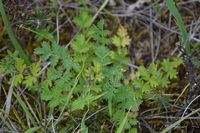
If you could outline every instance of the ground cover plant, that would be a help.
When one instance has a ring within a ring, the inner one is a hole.
[[[150,1],[146,0],[134,3],[130,1],[112,1],[106,0],[97,2],[80,0],[74,1],[50,0],[52,1],[35,1],[31,2],[19,1],[0,1],[0,10],[1,14],[0,25],[2,31],[0,35],[1,48],[0,73],[0,120],[1,132],[24,132],[28,133],[37,132],[81,132],[85,133],[92,132],[118,132],[116,133],[128,132],[132,133],[139,132],[165,132],[172,131],[193,132],[198,131],[199,119],[198,112],[200,111],[198,98],[199,98],[199,44],[199,24],[198,7],[194,5],[200,5],[199,1],[187,2],[170,0],[162,1]],[[187,10],[194,8],[193,16],[187,14]],[[12,10],[17,10],[13,15],[11,12]],[[8,3],[14,8],[8,8]],[[168,22],[167,28],[164,23]],[[189,21],[183,18],[189,18]]]

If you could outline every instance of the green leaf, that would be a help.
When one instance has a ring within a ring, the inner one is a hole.
[[[111,51],[106,47],[102,46],[96,46],[95,50],[95,54],[99,59],[100,57],[99,61],[103,64],[101,65],[108,65],[112,63],[110,56]],[[96,60],[98,60],[97,58]]]
[[[50,60],[51,64],[51,66],[55,67],[56,66],[58,62],[60,57],[59,56],[55,54],[55,55],[52,56]]]
[[[67,99],[68,98],[64,95],[63,94],[63,90],[61,88],[51,87],[51,90],[47,89],[49,88],[44,88],[42,91],[42,92],[41,96],[43,100],[48,101],[50,102],[48,104],[51,109],[54,109],[56,107],[62,107],[66,101]]]
[[[124,129],[126,122],[127,124],[128,118],[130,111],[131,107],[126,114],[126,115],[122,121],[120,123],[119,127],[117,129],[116,133],[122,133]]]
[[[150,74],[147,69],[143,66],[140,66],[138,70],[140,75],[142,79],[147,80],[151,79],[150,78]]]
[[[144,81],[138,78],[137,78],[133,80],[133,85],[138,88],[142,88],[144,85]]]
[[[60,67],[56,69],[54,67],[50,67],[47,71],[47,78],[50,80],[57,80],[55,79],[61,78],[61,77],[63,73],[63,69],[64,68]]]
[[[81,10],[80,12],[80,16],[73,19],[73,22],[78,26],[81,28],[88,28],[90,25],[92,19],[92,15],[91,17],[86,10]]]
[[[122,26],[118,29],[117,34],[118,35],[115,35],[112,39],[113,44],[117,47],[121,47],[119,46],[124,47],[125,47],[130,44],[131,40],[126,29]]]
[[[150,81],[148,81],[151,87],[155,87],[159,86],[159,80],[156,76],[152,76],[149,80]]]
[[[53,53],[51,58],[50,61],[52,66],[56,66],[59,60],[61,55],[60,55],[62,50],[60,49],[65,49],[57,44],[52,44],[52,53]]]
[[[47,88],[52,86],[52,81],[51,80],[47,80],[47,79],[43,81],[42,80],[41,84],[40,84],[42,89],[49,89]]]
[[[177,71],[173,69],[169,71],[168,71],[167,75],[169,76],[169,79],[172,79],[177,77]]]
[[[14,66],[17,59],[18,59],[18,55],[17,52],[11,53],[10,51],[6,51],[8,52],[8,55],[4,58],[0,60],[0,73],[4,75],[13,73],[15,70],[15,66]]]
[[[156,76],[160,75],[160,73],[158,69],[158,62],[157,64],[153,63],[150,65],[150,71],[149,69],[150,73],[154,76]]]
[[[162,63],[161,62],[162,66],[162,69],[166,72],[170,71],[171,67],[171,63],[170,63],[169,59],[164,59]]]
[[[151,87],[150,86],[148,83],[144,83],[146,84],[143,84],[142,88],[142,92],[145,93],[151,92],[150,91]]]
[[[90,29],[93,31],[93,35],[92,33],[91,35],[96,42],[103,45],[107,45],[112,43],[112,40],[106,36],[108,36],[112,33],[108,30],[104,29],[104,23],[105,23],[103,19],[99,21],[96,27],[94,24],[93,27]]]
[[[102,90],[100,85],[95,85],[90,87],[89,86],[90,90],[91,90],[97,93],[103,92],[102,91]]]
[[[57,2],[57,0],[50,0],[50,5],[52,6],[49,6],[56,9],[58,5]]]
[[[134,128],[130,129],[131,130],[127,133],[138,133],[137,128]],[[135,125],[136,125],[136,124],[135,123]]]
[[[117,36],[116,35],[112,38],[112,42],[116,47],[120,47],[121,45],[121,39]]]
[[[173,67],[176,68],[182,64],[183,64],[183,59],[181,58],[173,58]]]
[[[32,31],[32,32],[36,33],[35,39],[36,37],[37,41],[43,41],[45,39],[50,41],[53,42],[55,41],[55,39],[53,35],[50,31],[50,26],[46,27],[42,29],[38,29],[37,31]]]
[[[32,64],[30,68],[31,73],[34,77],[38,77],[40,75],[41,67],[39,64]]]
[[[26,133],[33,133],[40,129],[42,127],[31,127],[33,128],[29,128],[29,129],[24,132]]]
[[[88,105],[95,100],[96,100],[103,96],[104,95],[105,95],[105,93],[103,94],[99,94],[101,95],[94,96],[90,94],[84,95],[83,97],[79,97],[79,98],[72,102],[71,109],[73,111],[77,110],[81,110],[87,105]]]
[[[43,41],[42,46],[41,48],[36,48],[34,52],[34,53],[38,55],[42,55],[42,59],[43,61],[47,61],[51,55],[52,52],[49,44],[50,43],[44,42]]]
[[[87,104],[88,106],[91,101],[93,97],[92,95],[87,95],[83,97],[80,97],[74,101],[73,100],[71,109],[72,111],[81,110],[82,110]]]
[[[85,36],[82,34],[79,35],[78,34],[75,40],[72,45],[73,50],[78,53],[86,53],[88,51],[92,48],[92,45],[88,42],[86,40]]]
[[[183,21],[179,12],[176,6],[174,1],[172,0],[165,0],[165,2],[170,11],[175,18],[176,18],[177,24],[181,30],[182,34],[183,42],[186,47],[186,50],[189,55],[190,51],[190,46],[188,42],[188,33]]]
[[[19,57],[15,64],[15,66],[18,72],[23,73],[24,69],[25,71],[26,65],[25,63],[24,65],[24,60],[20,58]]]
[[[24,85],[28,88],[33,86],[33,82],[34,83],[38,80],[36,78],[31,75],[27,75],[29,76],[26,76],[24,81],[23,82]]]
[[[63,68],[67,69],[69,72],[72,68],[74,63],[72,60],[72,59],[68,53],[67,53],[66,49],[62,48],[60,51],[60,52],[62,63]]]
[[[15,75],[11,78],[9,83],[11,84],[13,81],[14,86],[18,86],[22,81],[23,79],[23,75],[22,74],[19,74]]]

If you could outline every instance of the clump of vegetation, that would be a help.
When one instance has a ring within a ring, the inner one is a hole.
[[[80,30],[66,46],[59,45],[59,32],[56,37],[47,29],[34,31],[28,28],[23,29],[36,33],[35,37],[41,46],[34,49],[34,57],[38,59],[29,64],[27,58],[22,58],[27,55],[21,56],[18,49],[14,52],[8,51],[6,56],[0,62],[0,68],[1,78],[5,78],[3,88],[9,88],[8,95],[4,89],[7,96],[5,111],[2,111],[4,115],[0,117],[2,120],[1,124],[7,128],[6,131],[46,132],[52,131],[55,132],[82,132],[86,133],[90,131],[94,132],[98,130],[105,132],[111,129],[118,133],[125,132],[137,132],[137,126],[140,122],[138,116],[140,108],[144,101],[152,101],[160,107],[168,106],[170,102],[166,100],[164,94],[166,90],[173,82],[177,78],[179,65],[184,65],[184,60],[180,57],[167,58],[153,63],[147,66],[138,66],[135,72],[131,71],[130,67],[129,46],[132,40],[125,26],[120,25],[115,33],[106,26],[106,20],[102,18],[97,22],[93,22],[96,16],[92,16],[86,7],[79,12],[79,16],[73,17],[73,22]],[[182,25],[183,39],[188,55],[195,51],[196,44],[192,50],[188,43],[187,34],[182,24],[182,20],[176,15],[180,27]],[[12,98],[13,94],[21,110],[13,109],[13,114],[9,114],[10,104],[16,104]],[[175,7],[172,1],[166,3],[172,11],[176,12]],[[191,61],[197,66],[199,64],[197,57]],[[107,123],[112,123],[114,127],[102,127],[110,124]],[[25,92],[32,96],[27,96],[22,93]],[[13,123],[19,128],[17,129],[12,126]],[[54,8],[56,8],[56,3],[53,1]],[[10,118],[15,122],[9,123]],[[90,119],[96,120],[91,124]],[[98,128],[91,129],[91,125]],[[171,129],[170,127],[165,130],[165,132]],[[172,128],[178,124],[177,122]],[[28,122],[26,123],[25,118]]]

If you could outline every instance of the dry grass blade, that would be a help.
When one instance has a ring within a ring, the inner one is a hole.
[[[22,108],[26,114],[29,119],[30,119],[32,124],[36,127],[37,125],[34,118],[29,110],[21,98],[22,97],[19,97],[14,91],[13,94],[16,98]]]
[[[165,133],[169,131],[174,128],[183,121],[192,115],[200,111],[200,108],[192,112],[186,116],[182,118],[176,122],[165,129],[160,133]]]
[[[6,105],[5,110],[6,114],[5,117],[7,117],[9,115],[10,111],[11,103],[12,99],[13,87],[13,82],[10,86],[9,90],[6,101]]]

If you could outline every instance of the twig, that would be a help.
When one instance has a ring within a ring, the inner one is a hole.
[[[189,86],[191,84],[189,83],[188,83],[183,90],[179,96],[176,100],[174,104],[176,104],[179,99],[183,94]]]
[[[10,111],[12,98],[13,89],[14,85],[12,80],[12,83],[11,83],[7,97],[6,102],[5,112],[6,112],[5,118],[8,116]]]
[[[199,94],[198,96],[193,99],[188,105],[185,109],[182,115],[182,119],[183,118],[187,110],[193,102],[199,98],[200,96]]]
[[[183,121],[194,114],[200,111],[200,108],[197,109],[186,116],[181,118],[181,119],[176,122],[172,124],[161,132],[161,133],[165,133],[169,131],[175,127]]]

